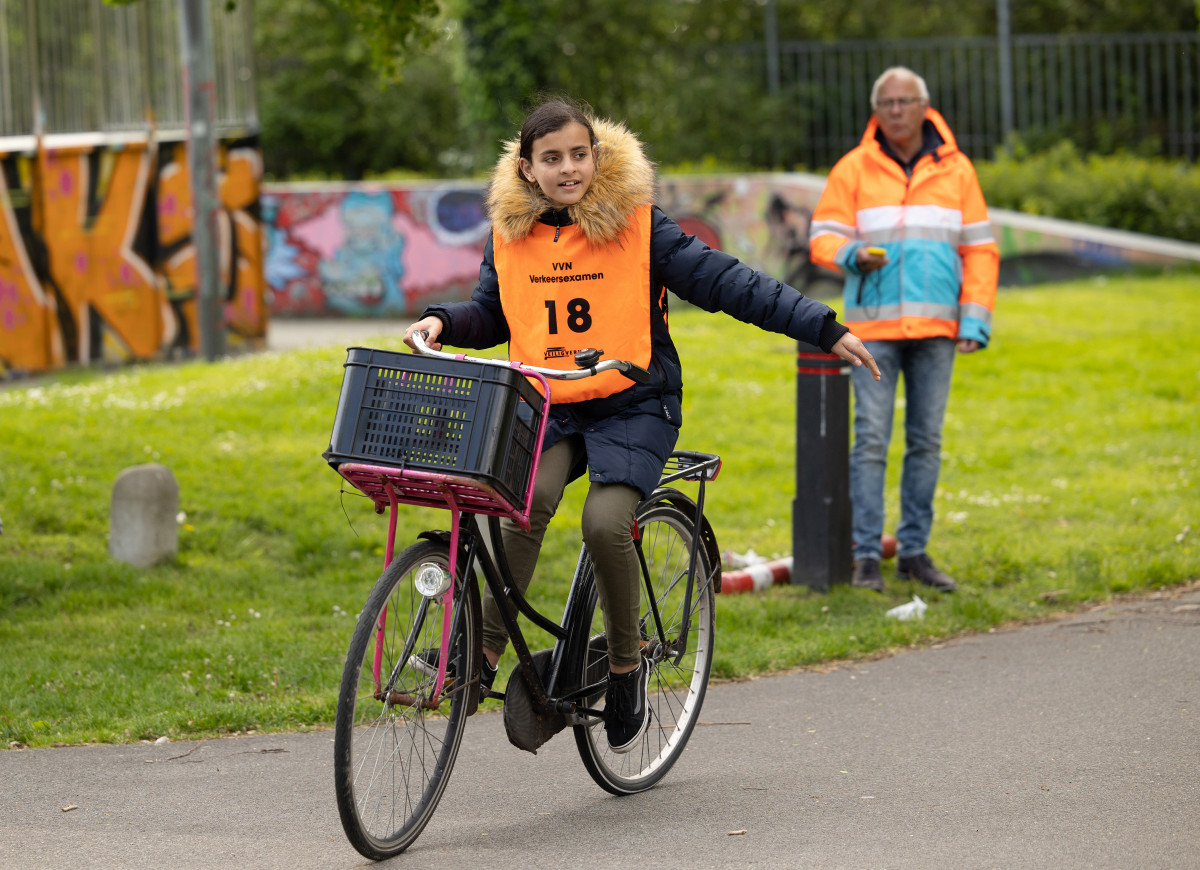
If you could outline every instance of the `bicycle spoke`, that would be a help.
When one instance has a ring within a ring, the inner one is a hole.
[[[421,564],[448,565],[448,554],[443,544],[430,541],[417,544],[395,557],[378,582],[356,626],[347,659],[335,731],[335,775],[340,816],[350,842],[365,856],[379,861],[407,849],[428,822],[444,790],[460,743],[466,716],[466,692],[446,692],[435,704],[431,696],[437,681],[409,666],[410,658],[424,649],[441,647],[444,608],[433,605],[414,588],[413,575]],[[477,596],[457,623],[451,649],[474,649],[478,601]],[[453,658],[445,666],[461,674],[469,670],[465,657]],[[386,609],[382,633],[378,624]]]
[[[687,637],[680,637],[692,555],[690,517],[672,504],[659,502],[639,513],[642,553],[649,591],[643,590],[641,623],[644,642],[643,653],[652,672],[647,701],[652,721],[639,744],[629,754],[619,755],[610,750],[602,724],[597,721],[576,727],[576,737],[585,766],[601,787],[618,794],[643,790],[657,782],[678,759],[695,724],[706,686],[711,660],[714,600],[710,584],[693,583]],[[696,580],[709,575],[706,550],[697,550]],[[650,606],[651,595],[657,610],[658,623]],[[589,669],[598,664],[595,655],[588,660]]]

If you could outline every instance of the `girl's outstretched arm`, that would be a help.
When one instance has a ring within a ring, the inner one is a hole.
[[[879,381],[882,376],[873,357],[860,339],[850,333],[846,333],[833,345],[831,352],[848,361],[853,365],[858,366],[866,365],[871,372],[875,381]]]

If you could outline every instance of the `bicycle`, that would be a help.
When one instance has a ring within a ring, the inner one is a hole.
[[[499,517],[507,517],[526,530],[550,397],[549,380],[590,377],[613,369],[636,381],[650,375],[627,361],[600,360],[600,350],[579,351],[576,370],[558,370],[432,351],[418,341],[420,354],[404,354],[350,347],[328,460],[345,480],[372,500],[377,514],[390,513],[384,569],[359,615],[345,662],[335,721],[335,781],[339,813],[348,840],[363,856],[378,860],[399,854],[414,842],[430,820],[446,788],[467,720],[485,695],[480,686],[482,651],[479,574],[497,599],[518,661],[503,692],[492,690],[485,696],[502,699],[509,741],[531,752],[569,724],[586,770],[601,788],[617,796],[640,792],[658,783],[679,758],[697,722],[712,664],[715,598],[721,579],[718,544],[704,512],[705,484],[716,478],[722,461],[718,455],[681,451],[673,453],[654,492],[638,506],[634,530],[642,571],[642,653],[653,669],[648,697],[652,722],[635,751],[617,756],[609,749],[597,703],[604,697],[608,674],[607,649],[589,553],[582,546],[562,618],[557,623],[536,610],[514,587],[499,532]],[[398,507],[403,504],[449,509],[450,531],[427,530],[402,552],[394,553]],[[518,613],[554,637],[553,649],[532,653],[518,623]],[[430,648],[438,650],[435,676],[411,665],[414,654]],[[681,480],[699,484],[695,500],[673,485]],[[479,517],[486,517],[494,555],[483,542]]]

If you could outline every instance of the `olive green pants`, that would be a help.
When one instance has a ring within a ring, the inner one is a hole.
[[[622,669],[640,664],[640,635],[638,625],[640,610],[641,572],[634,542],[630,533],[640,496],[636,489],[622,484],[603,484],[591,483],[582,515],[582,535],[594,565],[599,602],[602,609],[609,650],[610,666]],[[509,520],[501,520],[501,534],[511,573],[518,589],[524,594],[531,581],[547,526],[558,508],[572,468],[584,457],[584,447],[581,437],[575,436],[559,442],[542,454],[534,490],[529,531],[525,532]],[[508,637],[497,603],[486,586],[483,604],[483,646],[500,654],[507,647]]]

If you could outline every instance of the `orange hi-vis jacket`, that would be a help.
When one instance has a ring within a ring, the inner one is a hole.
[[[950,128],[938,112],[927,108],[926,117],[944,141],[934,152],[920,156],[909,177],[897,161],[884,152],[876,136],[878,121],[872,116],[860,144],[833,166],[810,225],[810,257],[815,264],[845,272],[843,322],[862,340],[893,340],[940,337],[971,339],[988,344],[998,279],[999,251],[991,232],[985,201],[970,159],[959,150]],[[854,258],[862,244],[885,248],[889,262],[883,268],[863,275]]]
[[[650,259],[651,206],[647,203],[631,212],[628,228],[618,244],[592,245],[578,225],[556,227],[538,223],[526,237],[514,240],[494,239],[494,257],[502,307],[510,332],[509,358],[533,365],[575,371],[574,353],[585,348],[602,349],[605,357],[631,361],[647,369],[651,360]],[[631,382],[618,372],[607,372],[583,380],[555,381],[552,389],[554,402],[573,402],[609,396],[630,386]]]

